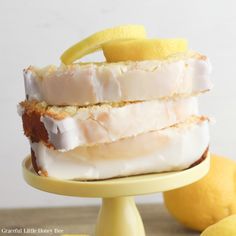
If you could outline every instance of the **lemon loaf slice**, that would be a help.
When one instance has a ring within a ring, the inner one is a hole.
[[[84,64],[80,63],[71,65],[51,66],[41,69],[31,66],[24,71],[25,90],[27,100],[45,101],[49,105],[82,105],[113,102],[150,100],[176,96],[187,96],[190,94],[197,94],[211,89],[212,85],[209,79],[211,68],[209,61],[206,57],[198,53],[193,52],[189,52],[173,56],[164,60],[134,61],[111,63],[90,63]]]
[[[32,160],[35,171],[40,175],[53,177],[61,179],[75,179],[84,180],[105,179],[114,177],[135,175],[139,174],[169,171],[181,170],[189,167],[200,159],[205,157],[209,142],[209,137],[208,122],[207,118],[201,117],[194,117],[183,123],[164,129],[141,134],[134,137],[126,138],[115,142],[87,147],[78,147],[70,151],[64,152],[60,152],[46,146],[41,142],[31,142],[32,156]]]
[[[99,143],[113,142],[122,138],[133,136],[150,131],[164,128],[183,121],[190,117],[198,114],[198,102],[196,97],[191,97],[174,100],[159,100],[139,102],[112,104],[105,104],[82,107],[74,106],[66,106],[62,107],[54,106],[48,106],[45,102],[27,101],[22,102],[19,106],[20,113],[22,116],[24,132],[28,137],[37,142],[42,141],[48,146],[52,146],[58,150],[64,151],[72,149],[78,146],[89,145],[93,145]]]

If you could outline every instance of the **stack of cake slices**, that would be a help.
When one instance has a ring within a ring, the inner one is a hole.
[[[181,170],[188,168],[206,157],[209,144],[208,118],[200,115],[199,116],[197,96],[211,89],[212,85],[209,77],[211,68],[208,59],[204,56],[195,52],[189,52],[164,60],[131,61],[112,63],[76,63],[71,65],[51,66],[41,69],[34,67],[30,67],[24,71],[26,98],[19,106],[19,112],[22,117],[24,132],[30,141],[31,149],[31,156],[34,170],[40,175],[64,179],[92,180],[159,172]]]

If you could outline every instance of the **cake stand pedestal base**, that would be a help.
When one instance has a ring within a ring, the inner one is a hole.
[[[101,208],[98,217],[96,228],[96,236],[109,236],[133,236],[131,235],[140,236],[145,236],[145,233],[143,223],[135,203],[133,197],[118,197],[116,198],[103,198]]]

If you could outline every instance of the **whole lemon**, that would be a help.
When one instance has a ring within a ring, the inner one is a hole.
[[[187,227],[196,230],[202,231],[211,225],[228,216],[236,213],[236,163],[235,161],[212,154],[211,157],[211,166],[208,174],[200,180],[187,186],[177,189],[165,192],[164,195],[164,201],[167,208],[172,215],[181,223]]]
[[[202,236],[232,236],[236,235],[236,215],[232,215],[230,216],[225,218],[217,223],[213,225],[208,227],[201,235]]]

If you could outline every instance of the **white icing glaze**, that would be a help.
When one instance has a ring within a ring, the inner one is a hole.
[[[19,103],[17,106],[17,112],[19,116],[22,116],[24,114],[25,110]]]
[[[37,164],[43,171],[47,171],[48,176],[63,179],[79,179],[83,180],[100,179],[155,172],[180,170],[188,167],[199,159],[209,145],[209,138],[208,121],[198,122],[193,123],[189,123],[176,127],[168,128],[139,135],[138,136],[124,139],[112,143],[102,144],[90,147],[79,147],[67,152],[61,152],[48,148],[41,143],[32,143],[31,145],[36,157]]]
[[[35,99],[40,101],[44,101],[53,105],[82,105],[107,102],[111,102],[145,100],[159,99],[165,97],[170,97],[174,95],[183,95],[196,94],[211,89],[212,85],[209,76],[211,71],[211,67],[208,60],[204,60],[192,57],[187,57],[179,60],[165,61],[151,61],[129,62],[119,63],[91,64],[84,65],[76,64],[68,67],[62,66],[58,68],[52,67],[44,69],[39,69],[31,67],[24,71],[25,85],[25,90],[29,100]]]
[[[100,106],[95,106],[87,108],[79,109],[76,115],[61,120],[57,120],[48,116],[41,116],[41,120],[46,128],[49,138],[49,142],[57,149],[63,151],[68,151],[78,146],[95,144],[100,143],[112,142],[123,138],[132,136],[149,131],[161,129],[184,121],[190,116],[198,114],[198,102],[196,97],[192,97],[175,100],[157,101],[148,101],[128,104],[120,107],[114,107],[106,105]]]
[[[41,92],[39,86],[39,79],[38,77],[33,71],[29,70],[24,70],[24,83],[26,95],[26,99],[35,100],[33,99],[41,101],[43,98],[41,94]]]

